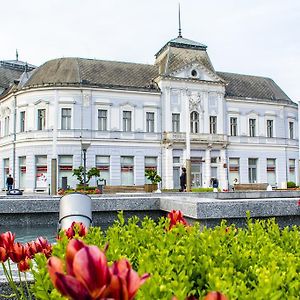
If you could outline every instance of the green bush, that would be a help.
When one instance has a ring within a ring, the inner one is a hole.
[[[190,227],[179,225],[167,232],[169,222],[165,217],[156,222],[146,217],[143,221],[134,216],[126,223],[121,213],[114,225],[108,228],[105,234],[98,227],[90,228],[87,236],[83,238],[86,243],[97,245],[103,250],[107,242],[110,244],[106,253],[108,261],[112,262],[124,256],[131,261],[133,268],[141,274],[148,272],[151,276],[138,292],[136,299],[162,299],[171,300],[173,295],[182,300],[188,295],[194,295],[201,298],[210,290],[217,290],[223,292],[230,300],[237,299],[249,300],[278,299],[286,299],[293,300],[300,299],[300,283],[299,279],[300,261],[300,243],[299,226],[288,228],[280,229],[273,219],[254,221],[248,217],[246,228],[237,228],[233,225],[228,226],[225,221],[213,229],[204,227],[201,231],[198,223]],[[37,258],[36,263],[35,282],[33,286],[33,290],[37,299],[60,299],[49,280],[49,276],[45,270],[46,259]],[[54,246],[53,255],[63,257],[67,243],[65,236]]]
[[[192,192],[213,192],[213,188],[206,188],[201,187],[197,188],[192,188]]]
[[[287,188],[295,188],[296,186],[295,182],[289,181],[287,183]]]

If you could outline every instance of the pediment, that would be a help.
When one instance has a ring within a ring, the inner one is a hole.
[[[44,99],[39,99],[33,103],[36,105],[40,105],[41,106],[49,104],[49,101],[43,100]]]
[[[171,73],[170,72],[170,76],[178,78],[207,81],[214,82],[224,82],[224,80],[215,73],[210,70],[198,62],[194,62],[189,64],[188,64],[181,68],[176,70]]]

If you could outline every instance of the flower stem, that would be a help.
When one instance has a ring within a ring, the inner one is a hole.
[[[24,292],[23,281],[22,283],[21,273],[19,269],[18,268],[18,272],[20,287],[21,295],[21,299],[26,299],[25,293]]]
[[[29,300],[32,300],[30,289],[29,284],[28,286],[27,276],[25,272],[24,277],[25,275],[25,280],[27,292],[27,294],[29,298]]]
[[[9,272],[7,269],[5,265],[6,264],[2,262],[2,267],[8,283],[12,290],[13,290],[14,294],[11,294],[14,296],[18,298],[16,299],[19,299],[18,294],[17,288],[15,282],[13,281],[12,272],[9,260],[8,259]],[[10,295],[9,297],[11,297]]]

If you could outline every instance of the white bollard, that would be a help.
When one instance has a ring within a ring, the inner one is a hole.
[[[84,224],[87,228],[91,225],[92,221],[92,213],[91,198],[87,195],[79,193],[73,193],[63,196],[60,200],[60,204],[59,219],[58,230],[64,230],[69,228],[73,222],[80,222]]]

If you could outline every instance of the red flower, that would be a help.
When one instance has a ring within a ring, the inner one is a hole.
[[[139,288],[146,280],[149,276],[149,274],[145,274],[140,277],[137,272],[133,270],[129,262],[125,259],[121,259],[113,264],[110,269],[111,278],[111,282],[108,288],[108,292],[106,296],[110,298],[116,299],[120,299],[129,300],[133,299],[137,292]]]
[[[35,242],[38,252],[39,253],[43,253],[48,259],[51,256],[52,252],[52,246],[48,241],[48,240],[42,237],[39,237]]]
[[[98,247],[94,246],[88,246],[78,240],[71,240],[68,245],[66,254],[67,270],[67,275],[63,271],[63,262],[59,259],[55,257],[51,257],[48,261],[48,270],[52,281],[55,287],[60,291],[62,295],[66,296],[70,299],[97,299],[101,298],[110,281],[108,268],[106,258],[104,253],[100,251]]]
[[[189,225],[188,224],[184,218],[182,212],[179,210],[173,210],[168,214],[168,218],[170,219],[169,231],[172,227],[176,226],[176,224],[180,223],[184,225],[185,226]]]
[[[228,300],[226,296],[219,292],[213,291],[212,291],[208,293],[204,299],[205,300]]]
[[[29,270],[30,268],[30,263],[29,265],[30,260],[29,258],[25,258],[25,260],[21,260],[17,265],[20,272],[25,272]]]
[[[8,258],[8,253],[4,247],[0,247],[0,262],[5,262]]]
[[[24,246],[18,242],[14,244],[12,248],[8,253],[8,254],[10,258],[13,262],[18,263],[21,261],[26,259],[28,255],[26,254],[28,253],[27,246]]]
[[[300,200],[298,200],[298,206],[300,206]]]
[[[8,252],[13,247],[15,239],[15,234],[13,234],[9,231],[6,232],[1,234],[0,237],[0,247],[1,247],[5,248]]]
[[[71,226],[67,229],[65,233],[68,238],[68,239],[72,239],[75,235],[77,232],[79,236],[82,237],[86,235],[88,231],[86,226],[81,222],[72,222]]]

